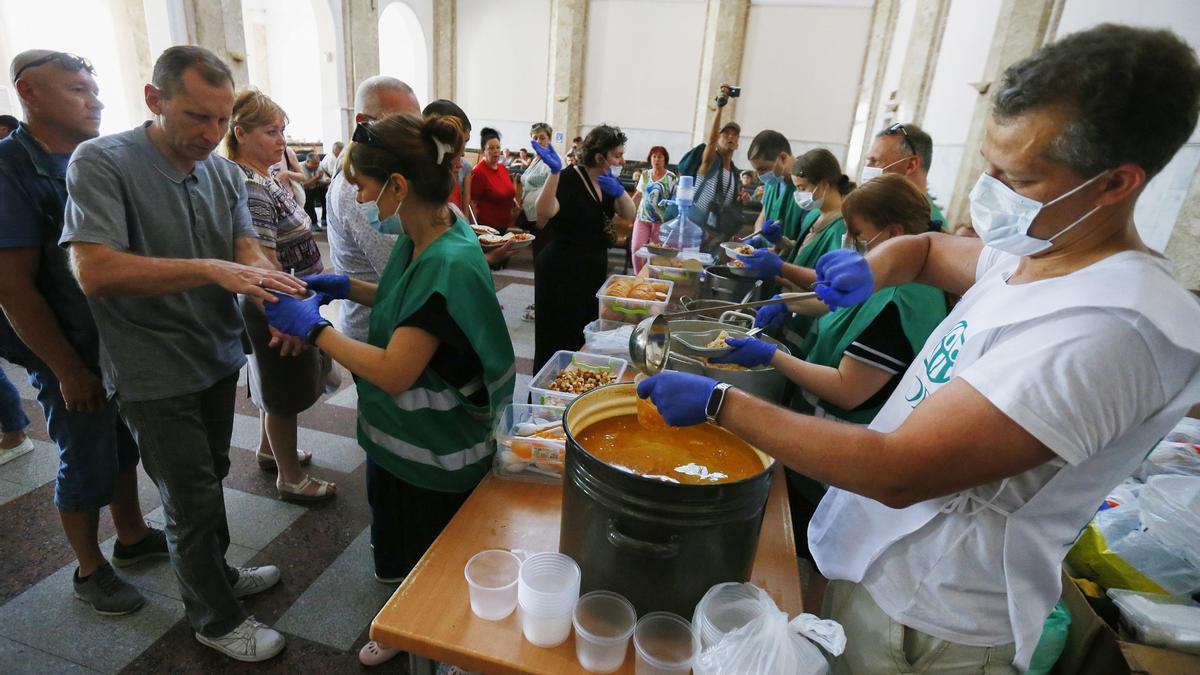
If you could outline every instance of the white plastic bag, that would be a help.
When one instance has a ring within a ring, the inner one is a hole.
[[[602,328],[603,320],[597,319],[587,325],[584,329],[585,344],[587,352],[629,360],[629,341],[635,324],[620,324],[615,328]]]
[[[715,644],[704,650],[696,660],[694,668],[695,675],[826,675],[830,669],[824,653],[812,642],[819,644],[836,657],[844,651],[846,641],[843,629],[837,622],[821,619],[810,614],[800,614],[789,622],[787,614],[779,610],[768,594],[756,587],[757,595],[758,615],[743,626],[726,634]]]
[[[1163,475],[1153,477],[1148,481],[1140,496],[1143,528],[1168,550],[1187,560],[1195,567],[1200,568],[1200,476],[1172,476]]]
[[[1165,440],[1160,442],[1139,467],[1135,474],[1136,478],[1145,481],[1156,475],[1173,475],[1200,476],[1200,446],[1193,442],[1177,442]]]
[[[1189,598],[1158,595],[1113,589],[1107,593],[1120,610],[1125,622],[1138,640],[1147,644],[1161,646],[1193,654],[1200,654],[1200,605]]]

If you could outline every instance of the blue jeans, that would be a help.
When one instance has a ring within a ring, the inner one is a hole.
[[[110,503],[115,486],[116,475],[120,472],[130,470],[139,463],[138,447],[121,417],[114,401],[109,401],[100,411],[88,413],[68,410],[61,393],[60,383],[48,366],[28,370],[30,382],[38,389],[37,398],[46,418],[47,431],[59,448],[59,467],[55,485],[54,503],[64,512],[94,511]]]
[[[3,370],[0,370],[0,432],[9,433],[22,431],[29,426],[30,422],[23,410],[20,395]]]

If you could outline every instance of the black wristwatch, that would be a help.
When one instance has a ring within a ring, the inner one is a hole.
[[[315,341],[322,330],[332,325],[330,321],[325,319],[322,319],[311,328],[305,336],[305,342],[310,345],[315,344]]]
[[[710,393],[706,406],[705,413],[707,420],[714,423],[718,423],[718,417],[725,398],[726,392],[733,385],[726,383],[718,383]]]

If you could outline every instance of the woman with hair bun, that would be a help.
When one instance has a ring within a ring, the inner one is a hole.
[[[239,295],[239,303],[253,351],[248,360],[248,380],[251,399],[260,410],[260,441],[256,456],[260,469],[278,472],[276,487],[281,500],[304,502],[325,500],[336,496],[336,484],[307,475],[302,467],[312,461],[311,453],[297,453],[297,415],[312,406],[323,392],[323,378],[331,365],[318,349],[285,355],[274,346],[260,300]],[[283,158],[286,145],[284,135],[288,117],[276,102],[253,88],[237,94],[225,141],[225,155],[236,163],[245,175],[249,209],[259,244],[276,269],[300,275],[320,274],[323,269],[320,253],[312,233],[310,219],[286,188],[269,175],[269,167]]]
[[[480,132],[481,146],[481,158],[467,178],[464,191],[464,203],[468,216],[474,224],[490,226],[502,232],[506,231],[512,223],[513,210],[516,205],[514,184],[507,167],[501,162],[502,154],[499,131],[485,126]]]
[[[359,125],[344,153],[343,172],[358,191],[357,200],[369,225],[385,234],[403,234],[377,285],[339,275],[323,275],[305,278],[314,296],[301,300],[285,296],[267,308],[268,319],[277,330],[307,339],[349,369],[358,379],[358,441],[368,454],[367,476],[375,575],[383,583],[396,583],[408,573],[491,467],[494,446],[492,431],[499,411],[511,401],[515,378],[514,354],[488,266],[470,227],[446,206],[453,182],[452,168],[464,142],[461,123],[453,117],[403,114]],[[319,313],[320,304],[343,298],[373,307],[367,343],[355,341],[337,332]],[[365,661],[386,655],[377,650],[361,656]]]

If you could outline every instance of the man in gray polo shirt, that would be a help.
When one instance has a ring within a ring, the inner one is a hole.
[[[275,302],[272,292],[302,293],[303,283],[273,268],[258,247],[250,219],[243,178],[233,163],[210,155],[225,133],[235,97],[230,69],[209,51],[197,47],[179,46],[166,50],[154,65],[153,82],[145,87],[145,100],[155,119],[141,127],[86,142],[75,151],[67,171],[68,200],[61,245],[68,246],[75,272],[95,317],[101,340],[100,362],[106,390],[114,397],[139,446],[145,471],[158,486],[165,511],[168,546],[188,617],[198,641],[240,661],[262,661],[283,650],[283,636],[249,617],[238,598],[269,588],[280,578],[275,566],[235,569],[225,563],[229,537],[221,481],[227,475],[237,373],[245,361],[241,339],[243,324],[235,301],[237,292]],[[296,341],[281,341],[286,354],[299,347]]]

